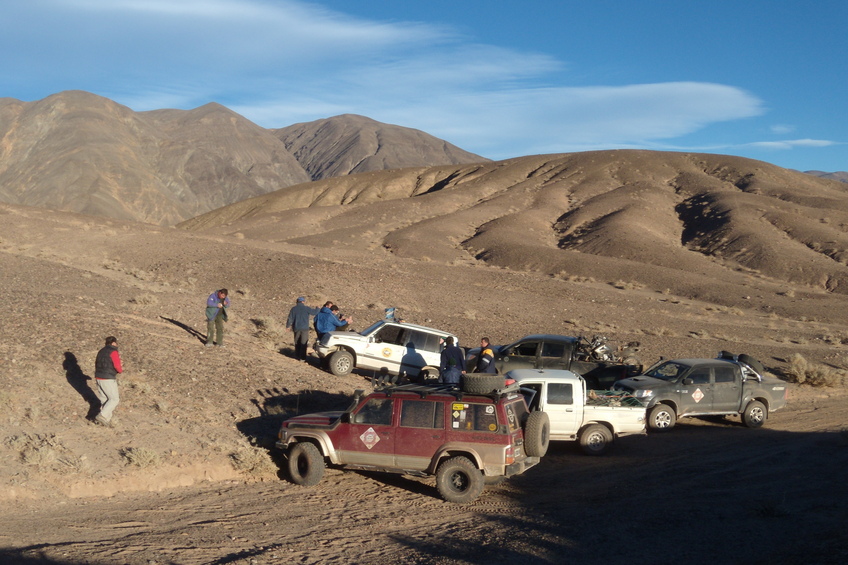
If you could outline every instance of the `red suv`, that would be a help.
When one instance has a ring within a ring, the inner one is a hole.
[[[430,386],[414,384],[384,387],[364,396],[364,391],[357,391],[351,407],[346,412],[327,412],[297,416],[284,422],[279,433],[278,447],[287,451],[289,473],[293,483],[308,486],[316,485],[323,477],[325,462],[346,468],[402,473],[420,476],[435,475],[438,493],[448,502],[465,503],[475,500],[481,493],[485,484],[498,482],[505,477],[519,474],[538,463],[548,448],[550,424],[546,412],[530,412],[516,384],[505,386],[503,378],[496,375],[469,375],[469,380],[476,377],[476,383],[468,388],[478,392],[470,393],[449,385]],[[490,393],[480,393],[479,378],[491,379]]]

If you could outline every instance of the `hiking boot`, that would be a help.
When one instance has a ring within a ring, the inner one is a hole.
[[[98,424],[99,425],[106,427],[111,427],[111,423],[104,418],[100,415],[99,414],[94,418],[94,422]]]

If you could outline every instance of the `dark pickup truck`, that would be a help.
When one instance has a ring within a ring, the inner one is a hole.
[[[614,351],[607,343],[607,338],[603,336],[595,336],[590,340],[585,338],[551,334],[532,334],[507,345],[492,346],[495,357],[495,365],[499,373],[503,374],[514,369],[546,369],[569,370],[585,378],[587,388],[597,390],[610,389],[615,382],[628,376],[639,374],[643,367],[636,354],[639,348],[639,342],[631,342],[619,352]],[[480,347],[467,350],[466,359],[469,372],[473,370],[476,365]]]
[[[736,356],[723,351],[717,359],[682,359],[662,361],[649,368],[644,374],[618,381],[613,388],[630,394],[642,401],[648,410],[648,429],[659,431],[672,429],[680,417],[740,415],[744,424],[752,429],[762,426],[770,413],[785,407],[787,399],[786,383],[776,378],[765,376],[762,365],[755,359],[746,355]]]

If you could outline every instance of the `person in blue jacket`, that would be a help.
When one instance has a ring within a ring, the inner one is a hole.
[[[341,329],[349,325],[353,318],[349,316],[339,317],[338,313],[339,309],[336,305],[322,307],[320,311],[315,317],[315,327],[319,341],[325,333]]]

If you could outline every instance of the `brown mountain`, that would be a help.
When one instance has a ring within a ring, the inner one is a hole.
[[[209,104],[193,110],[164,110],[136,112],[107,99],[82,91],[67,91],[30,104],[9,98],[0,99],[0,201],[165,225],[169,225],[234,202],[313,179],[308,170],[320,176],[343,175],[356,170],[477,161],[484,160],[417,131],[350,116],[321,120],[321,128],[304,139],[309,124],[302,124],[291,131],[264,129],[219,104]],[[355,130],[360,124],[367,129],[358,137]]]
[[[309,174],[312,180],[318,180],[355,173],[376,171],[417,166],[482,162],[487,160],[418,130],[381,123],[363,116],[347,114],[327,119],[297,124],[273,131]]]
[[[811,170],[809,171],[805,171],[805,173],[823,178],[835,180],[848,183],[848,172],[844,171],[831,172],[827,172],[815,170]]]
[[[622,278],[655,288],[722,301],[731,284],[737,294],[751,277],[762,277],[777,286],[786,281],[822,290],[848,294],[848,188],[843,183],[814,177],[758,161],[729,156],[638,151],[606,151],[575,154],[524,157],[501,162],[366,173],[294,186],[216,210],[180,225],[186,229],[318,247],[333,253],[340,249],[364,250],[384,248],[395,255],[454,264],[478,260],[511,269],[541,272],[556,276]]]

